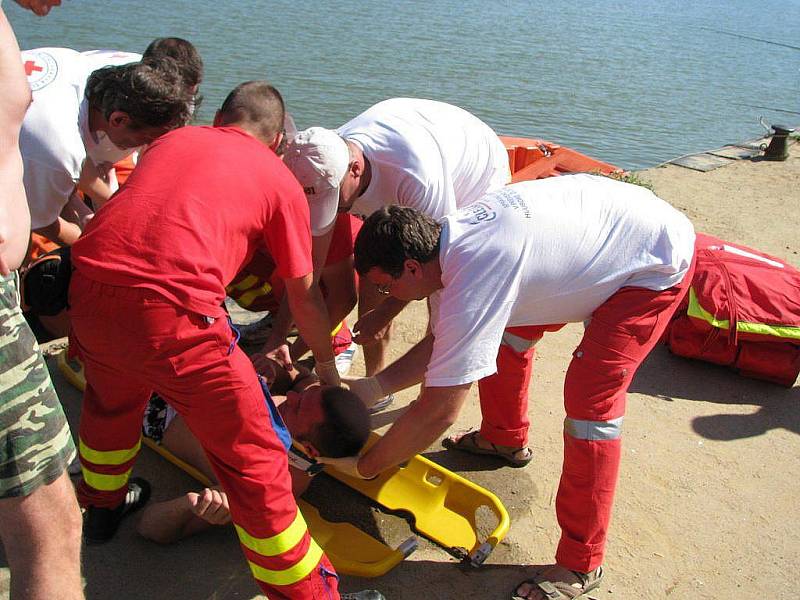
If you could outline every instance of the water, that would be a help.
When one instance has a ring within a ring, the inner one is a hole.
[[[208,122],[228,91],[242,80],[267,78],[281,90],[299,126],[337,126],[379,100],[395,96],[419,96],[449,101],[472,111],[501,133],[553,140],[628,169],[649,166],[685,154],[760,136],[759,115],[772,123],[800,125],[800,50],[735,36],[748,36],[799,47],[800,0],[698,0],[534,1],[524,0],[408,0],[401,2],[338,0],[315,2],[248,0],[213,2],[206,0],[137,1],[73,0],[39,20],[7,1],[5,5],[23,48],[61,45],[81,50],[103,48],[142,51],[153,37],[174,35],[187,38],[197,45],[207,65],[199,120]]]

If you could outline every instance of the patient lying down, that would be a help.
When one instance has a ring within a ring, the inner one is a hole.
[[[295,442],[310,457],[324,456],[334,458],[357,455],[361,450],[370,434],[370,422],[368,410],[355,394],[343,388],[321,385],[315,376],[301,366],[289,372],[277,367],[267,374],[273,401]],[[142,536],[159,543],[171,543],[215,525],[222,525],[230,522],[228,503],[224,492],[216,486],[161,502],[152,502],[144,507],[137,529]],[[216,479],[202,448],[179,415],[163,399],[153,396],[145,412],[143,433],[198,470],[216,484]],[[290,466],[293,493],[297,497],[307,489],[311,476],[297,468]]]

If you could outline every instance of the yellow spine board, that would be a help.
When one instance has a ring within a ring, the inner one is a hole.
[[[362,577],[375,577],[385,574],[401,562],[416,549],[416,541],[413,536],[394,549],[390,547],[348,523],[332,523],[323,519],[315,507],[300,499],[298,505],[314,538],[323,549],[339,573]],[[145,445],[182,470],[206,487],[212,484],[207,477],[198,470],[148,438],[143,438]],[[58,355],[57,360],[59,369],[70,384],[82,391],[86,387],[82,364],[76,359],[68,360],[66,350]]]
[[[497,496],[480,486],[417,454],[404,465],[387,470],[373,480],[363,480],[350,477],[327,467],[326,472],[389,510],[409,512],[413,515],[415,522],[414,528],[420,534],[460,556],[466,552],[475,566],[481,564],[498,543],[506,536],[510,525],[508,513]],[[497,525],[484,541],[479,538],[478,510],[482,508],[489,509],[497,520]],[[374,444],[381,436],[374,431],[368,444]]]

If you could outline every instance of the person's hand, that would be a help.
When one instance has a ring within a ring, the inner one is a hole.
[[[380,400],[386,396],[379,382],[375,376],[359,378],[357,377],[346,377],[342,379],[342,383],[351,391],[357,395],[367,408],[371,408]]]
[[[336,458],[320,457],[315,458],[317,462],[327,465],[346,475],[355,478],[367,480],[368,479],[374,479],[374,477],[366,477],[361,474],[358,469],[359,456]]]
[[[391,319],[387,319],[385,315],[380,310],[374,309],[369,311],[356,321],[352,328],[353,337],[353,341],[360,345],[368,345],[377,342],[383,338],[389,330]]]
[[[257,372],[262,372],[268,373],[272,371],[273,367],[269,361],[273,361],[282,367],[288,370],[292,369],[293,365],[288,345],[284,342],[276,345],[272,344],[268,341],[260,352],[254,354],[251,359]]]
[[[231,520],[227,496],[222,490],[214,488],[205,488],[201,493],[190,492],[186,495],[190,508],[195,515],[213,525],[223,525],[229,523]]]
[[[275,361],[260,353],[256,353],[250,357],[256,371],[256,373],[264,378],[268,386],[271,386],[276,380],[278,376],[279,370],[283,370],[281,366]]]
[[[340,386],[341,384],[341,379],[335,364],[335,359],[328,361],[321,361],[316,363],[314,370],[322,383],[327,385]]]
[[[47,15],[53,6],[61,6],[61,0],[14,0],[22,7],[30,10],[39,16],[43,16]]]

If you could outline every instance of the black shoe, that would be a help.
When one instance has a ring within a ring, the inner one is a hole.
[[[151,492],[150,484],[142,478],[134,477],[129,480],[127,493],[124,501],[118,506],[112,509],[89,506],[86,511],[83,526],[83,539],[88,544],[100,544],[110,541],[115,534],[123,518],[141,508],[149,499]]]
[[[363,590],[363,591],[351,593],[341,594],[340,596],[341,600],[385,600],[385,597],[379,592],[375,590]]]

